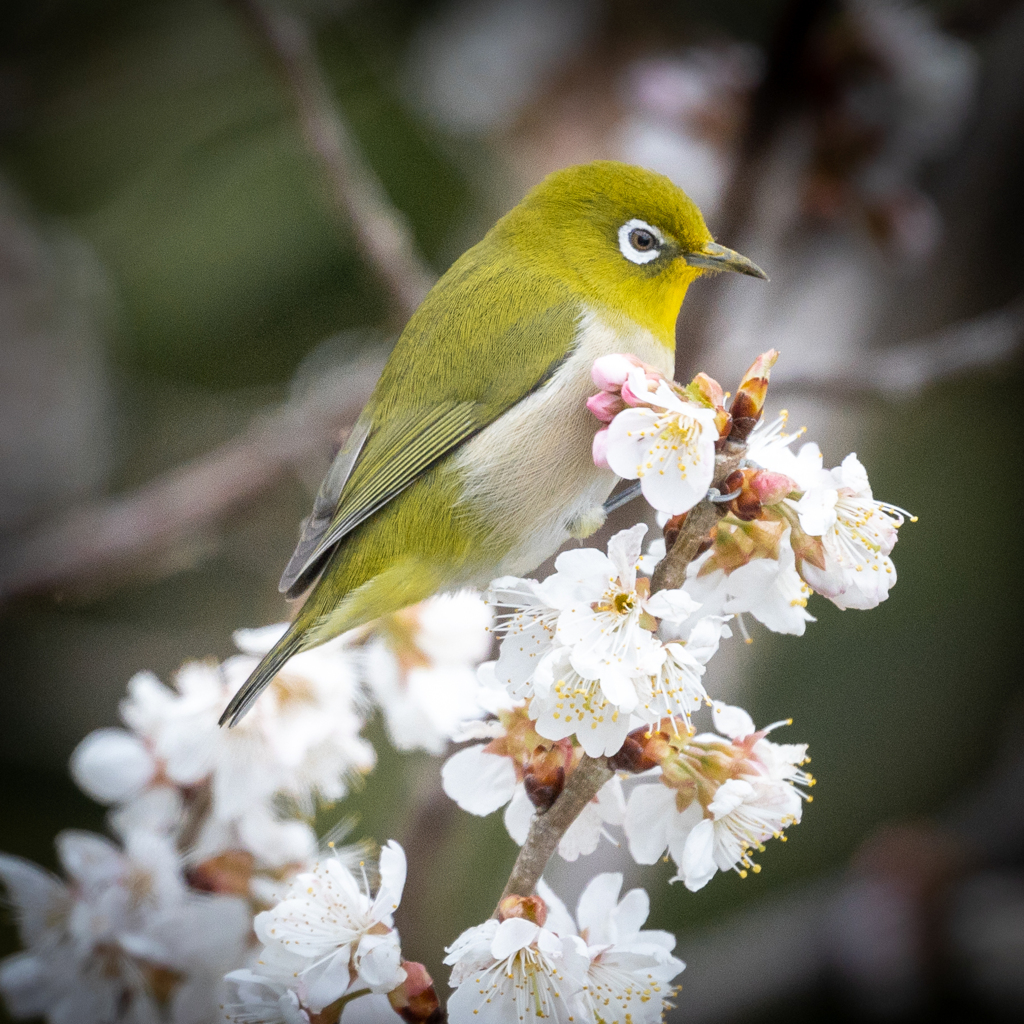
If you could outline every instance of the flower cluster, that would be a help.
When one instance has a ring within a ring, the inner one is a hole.
[[[394,1003],[407,1004],[409,993],[403,989],[411,975],[425,976],[421,965],[404,963],[392,915],[400,903],[406,876],[406,860],[402,848],[392,840],[381,851],[376,892],[372,893],[364,861],[358,865],[361,879],[339,851],[332,853],[294,877],[281,902],[257,916],[253,927],[262,946],[252,967],[233,971],[227,975],[228,998],[222,1006],[224,1019],[242,1024],[258,1020],[264,1024],[306,1024],[314,1017],[319,1022],[344,1020],[354,1012],[362,1022],[369,1019],[395,1020]],[[419,987],[418,996],[431,984],[428,975]]]
[[[463,723],[495,709],[476,680],[475,668],[490,642],[490,614],[480,596],[439,597],[291,659],[246,718],[233,730],[218,727],[224,705],[284,631],[283,624],[234,634],[238,653],[223,661],[186,662],[168,686],[146,671],[133,677],[120,710],[124,728],[100,728],[83,739],[71,757],[71,774],[86,794],[111,807],[109,823],[122,846],[100,836],[64,832],[57,845],[67,884],[17,858],[0,856],[0,880],[18,914],[25,951],[0,963],[0,991],[15,1016],[44,1015],[50,1021],[204,1023],[215,1018],[222,976],[245,963],[256,911],[273,904],[294,878],[316,877],[329,897],[346,870],[336,856],[311,868],[319,843],[310,821],[318,804],[343,799],[352,780],[373,768],[376,752],[361,733],[376,702],[397,745],[442,749]],[[371,918],[347,962],[383,1001],[384,1018],[427,1019],[433,990],[421,967],[388,968],[398,951],[397,933],[386,933],[384,905],[398,904],[405,856],[389,847],[382,858],[382,886],[372,907],[345,890],[350,922]],[[323,964],[294,969],[284,990],[274,973],[231,974],[235,1020],[298,1020],[341,976],[340,953],[326,979],[313,977]],[[411,713],[419,717],[419,733],[401,732]],[[259,915],[256,934],[272,943]],[[283,1016],[266,1016],[269,999]],[[273,913],[288,915],[288,897]]]
[[[641,929],[649,913],[649,899],[642,889],[634,889],[619,900],[623,875],[607,873],[596,876],[583,891],[574,920],[560,900],[542,881],[539,896],[527,897],[510,896],[500,904],[498,917],[467,930],[448,948],[445,962],[453,967],[450,983],[457,990],[449,1002],[450,1019],[456,1023],[473,1020],[502,1024],[549,1019],[566,1024],[575,1020],[611,1024],[653,1024],[660,1019],[674,990],[670,983],[686,966],[671,954],[676,938],[665,932]]]
[[[655,864],[667,850],[677,865],[677,877],[693,892],[705,886],[718,870],[735,870],[743,877],[761,870],[753,859],[754,852],[764,850],[764,842],[773,837],[785,840],[784,830],[801,819],[803,801],[813,799],[803,790],[814,785],[814,778],[802,768],[808,761],[805,744],[776,744],[766,737],[780,722],[758,731],[745,710],[714,702],[713,721],[720,735],[680,733],[676,723],[665,722],[657,729],[639,729],[624,748],[616,764],[631,771],[653,769],[661,778],[654,783],[637,785],[629,795],[624,826],[631,854],[639,864]]]
[[[208,1008],[214,1006],[221,975],[243,959],[252,921],[246,902],[232,896],[198,893],[187,886],[176,850],[164,839],[151,835],[133,835],[123,851],[103,836],[68,830],[56,837],[57,854],[68,881],[64,882],[22,859],[0,854],[0,877],[17,917],[20,936],[25,948],[0,963],[0,986],[11,1014],[19,1018],[45,1015],[48,1021],[102,1024],[117,1021],[147,1022],[165,1020],[174,1024],[191,1024],[208,1019]]]

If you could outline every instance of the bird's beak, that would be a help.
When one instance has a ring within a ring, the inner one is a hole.
[[[683,253],[683,260],[688,265],[711,271],[732,271],[768,281],[768,275],[747,257],[714,242],[708,242],[699,251]]]

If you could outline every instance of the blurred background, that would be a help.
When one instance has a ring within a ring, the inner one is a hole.
[[[705,368],[729,389],[759,350],[781,350],[768,402],[819,441],[830,466],[855,449],[869,468],[876,494],[918,513],[895,552],[901,582],[877,611],[840,613],[820,598],[811,604],[818,621],[801,640],[758,632],[711,663],[708,691],[746,705],[759,723],[794,716],[790,739],[809,742],[819,786],[802,824],[764,854],[761,875],[719,877],[697,895],[668,884],[670,865],[637,871],[614,845],[551,874],[571,901],[596,870],[622,869],[652,893],[652,926],[675,930],[687,967],[674,1020],[992,1021],[1024,1019],[1024,695],[1015,681],[1021,650],[1020,412],[1024,382],[1024,3],[1002,0],[295,0],[280,8],[206,0],[42,0],[2,5],[0,34],[0,848],[53,866],[52,837],[62,827],[102,828],[102,810],[73,788],[65,764],[88,730],[114,723],[127,678],[143,667],[167,676],[184,659],[231,653],[231,631],[287,616],[275,584],[339,435],[364,401],[387,348],[423,288],[549,170],[604,156],[665,172],[701,205],[714,236],[764,266],[773,280],[699,281],[679,321],[679,379]],[[390,753],[376,723],[380,765],[353,797],[321,814],[324,829],[346,815],[377,842],[396,837],[411,854],[410,886],[398,919],[406,955],[439,970],[442,945],[488,914],[516,853],[498,818],[470,819],[440,794],[438,759]],[[610,527],[635,522],[637,505]]]

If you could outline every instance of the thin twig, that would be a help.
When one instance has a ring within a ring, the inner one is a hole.
[[[291,95],[306,143],[319,159],[336,209],[351,224],[362,253],[389,291],[399,313],[408,320],[433,285],[435,276],[417,251],[412,232],[404,216],[392,205],[381,182],[363,159],[335,103],[317,57],[307,26],[298,17],[254,0],[228,0],[239,10],[262,42]]]
[[[511,895],[527,896],[532,894],[547,864],[565,833],[583,810],[594,798],[602,787],[613,775],[606,758],[594,759],[585,754],[580,762],[569,776],[562,792],[548,811],[535,817],[526,840],[518,856],[501,898]]]
[[[129,572],[212,525],[257,497],[300,463],[325,450],[340,431],[354,422],[378,378],[383,361],[375,355],[322,378],[304,399],[260,416],[239,436],[208,454],[179,467],[131,494],[78,508],[61,521],[45,525],[14,550],[6,553],[0,573],[0,601],[86,581],[90,583]]]

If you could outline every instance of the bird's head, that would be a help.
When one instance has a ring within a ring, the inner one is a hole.
[[[538,185],[497,227],[524,259],[537,261],[545,271],[562,278],[583,302],[624,314],[652,332],[665,344],[673,347],[675,323],[689,283],[705,272],[734,271],[767,280],[765,273],[746,257],[715,243],[696,204],[667,177],[646,169],[611,161],[599,161],[554,172]]]

